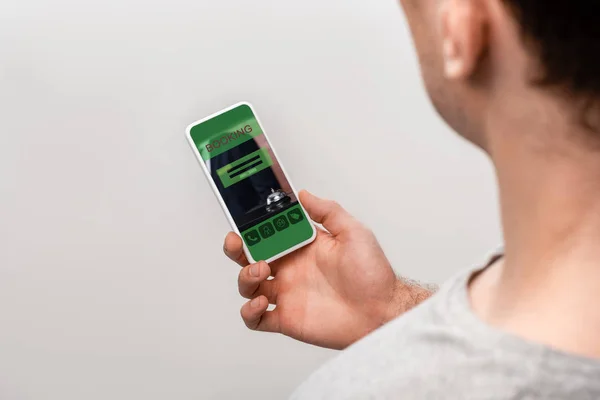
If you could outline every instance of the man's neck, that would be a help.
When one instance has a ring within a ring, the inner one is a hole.
[[[518,119],[508,114],[490,124],[490,152],[497,170],[505,241],[505,257],[502,262],[473,281],[471,293],[475,311],[492,324],[516,334],[569,352],[600,358],[600,310],[597,306],[597,299],[600,294],[600,153],[585,149],[585,131],[573,123],[568,123],[560,109],[537,115],[533,109],[528,116],[521,111]]]

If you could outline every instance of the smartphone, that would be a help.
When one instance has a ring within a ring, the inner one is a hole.
[[[313,242],[316,236],[316,229],[298,200],[297,193],[291,183],[252,106],[244,101],[190,125],[187,129],[187,138],[200,164],[234,231],[241,236],[247,258],[252,263],[262,260],[271,262]]]

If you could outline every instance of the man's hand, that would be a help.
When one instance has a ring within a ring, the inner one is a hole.
[[[242,307],[241,315],[248,328],[255,330],[281,333],[301,341],[328,348],[343,349],[430,296],[430,292],[417,286],[409,285],[398,279],[373,234],[333,201],[322,200],[304,191],[300,193],[300,199],[311,218],[325,227],[327,231],[320,229],[314,243],[268,265],[264,261],[250,265],[242,252],[242,239],[232,232],[225,238],[224,249],[226,254],[242,266],[238,282],[240,294],[251,300]],[[269,303],[277,306],[273,311],[266,311]]]

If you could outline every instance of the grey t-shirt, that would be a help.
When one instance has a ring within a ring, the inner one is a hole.
[[[600,361],[567,354],[502,332],[487,325],[471,311],[467,290],[468,282],[474,271],[461,274],[444,285],[436,295],[416,308],[353,345],[313,374],[292,396],[292,400],[383,399],[451,399],[470,400],[523,399],[600,400]]]

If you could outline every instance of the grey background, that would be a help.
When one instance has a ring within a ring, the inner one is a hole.
[[[283,399],[316,367],[335,354],[282,337],[248,332],[237,311],[243,302],[235,288],[238,268],[225,260],[220,249],[228,226],[183,136],[187,124],[241,100],[253,102],[295,185],[337,200],[374,229],[399,274],[434,283],[478,261],[500,241],[493,175],[488,160],[449,131],[435,114],[424,93],[405,21],[395,1],[321,0],[292,1],[272,0],[106,0],[98,3],[69,0],[8,0],[0,3],[0,400],[143,399]]]

